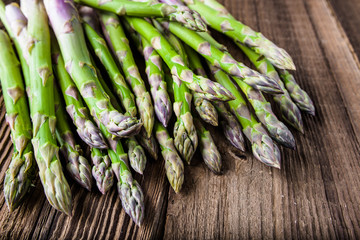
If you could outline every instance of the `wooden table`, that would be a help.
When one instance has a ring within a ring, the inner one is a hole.
[[[39,182],[19,209],[10,214],[7,209],[3,195],[0,193],[0,238],[59,239],[111,239],[115,238],[158,239],[210,239],[277,238],[281,239],[300,238],[319,238],[323,239],[342,238],[360,238],[360,145],[360,63],[360,0],[270,0],[266,1],[244,0],[224,0],[225,4],[235,17],[246,23],[289,51],[298,67],[295,77],[316,103],[317,117],[304,116],[305,135],[294,132],[297,143],[297,151],[282,149],[282,170],[267,168],[248,153],[244,154],[229,146],[219,130],[215,130],[216,140],[223,157],[225,174],[217,177],[206,169],[197,155],[194,166],[186,167],[186,178],[184,190],[177,195],[170,189],[164,174],[164,169],[162,160],[148,164],[144,177],[137,176],[143,188],[146,198],[146,219],[142,227],[136,227],[123,210],[115,188],[103,197],[95,188],[91,194],[72,183],[74,206],[73,217],[68,217],[50,207],[46,200]],[[8,127],[5,122],[4,103],[1,97],[0,132],[0,188],[3,189],[3,179],[12,154]],[[230,41],[222,38],[238,59],[245,59]]]

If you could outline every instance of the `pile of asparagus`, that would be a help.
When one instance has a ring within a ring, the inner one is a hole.
[[[133,176],[132,170],[140,174],[144,172],[148,156],[156,160],[160,151],[164,161],[167,177],[175,193],[180,191],[184,181],[184,162],[190,164],[196,150],[200,151],[205,163],[211,171],[220,175],[222,167],[221,156],[208,128],[220,125],[227,140],[240,151],[245,151],[245,138],[249,140],[254,155],[258,160],[271,167],[280,168],[280,152],[276,142],[288,148],[295,149],[295,140],[288,127],[277,118],[263,93],[272,97],[280,110],[282,120],[303,133],[303,124],[300,110],[313,115],[315,111],[312,101],[296,82],[289,70],[295,70],[295,65],[286,51],[278,47],[260,33],[238,21],[216,0],[133,0],[112,0],[108,1],[92,0],[68,0],[21,0],[21,4],[13,3],[6,5],[0,1],[0,18],[7,32],[0,30],[0,79],[7,113],[6,118],[11,130],[11,137],[14,144],[14,153],[4,181],[4,195],[10,211],[16,208],[29,190],[38,174],[47,198],[53,207],[69,215],[72,211],[72,197],[63,169],[81,186],[91,191],[93,180],[103,195],[116,183],[123,208],[138,226],[144,219],[144,197],[140,186]],[[227,48],[212,37],[207,27],[220,32],[232,39],[250,60],[259,72],[251,69],[232,57]],[[133,55],[137,50],[142,54],[146,65],[146,79],[143,79]],[[82,150],[87,145],[91,150],[91,163]]]

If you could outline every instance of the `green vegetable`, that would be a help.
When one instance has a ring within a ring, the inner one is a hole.
[[[237,78],[234,78],[235,81],[245,95],[246,97],[253,107],[255,111],[255,113],[258,118],[268,130],[272,138],[283,145],[289,148],[294,149],[296,144],[295,143],[295,139],[290,131],[282,122],[278,120],[276,116],[273,112],[270,104],[265,98],[260,91],[254,89]]]
[[[119,69],[105,41],[102,36],[95,31],[95,27],[88,24],[85,19],[89,19],[93,21],[96,15],[88,12],[88,17],[82,17],[85,21],[84,26],[85,33],[96,55],[106,69],[109,76],[111,80],[111,84],[115,92],[121,101],[122,105],[130,116],[135,117],[137,113],[136,105],[134,96],[130,89],[127,85],[124,78]]]
[[[180,191],[184,182],[184,167],[183,163],[174,146],[174,142],[167,131],[166,128],[162,126],[159,122],[155,122],[155,134],[158,141],[160,145],[162,155],[164,159],[165,163],[165,168],[167,177],[172,187],[177,194]]]
[[[184,0],[190,9],[192,9],[200,13],[207,23],[214,29],[224,34],[233,39],[236,43],[240,43],[245,45],[260,55],[266,57],[275,67],[282,69],[295,70],[295,66],[291,57],[284,49],[280,48],[261,34],[253,30],[249,27],[238,21],[223,7],[219,3],[215,6],[209,3],[210,7],[200,0]]]
[[[76,127],[77,132],[81,139],[90,146],[101,149],[107,149],[107,144],[105,141],[103,136],[98,128],[93,122],[88,110],[88,109],[84,104],[82,99],[75,85],[65,68],[65,64],[60,52],[58,44],[54,36],[51,43],[52,51],[52,61],[54,72],[57,82],[60,87],[62,94],[63,99],[64,97],[67,112],[71,118],[73,122]]]
[[[97,149],[95,148],[91,148],[91,158],[93,163],[92,174],[96,182],[96,184],[99,190],[102,194],[104,194],[109,190],[110,190],[114,183],[114,174],[111,165],[111,161],[107,153],[103,150]]]
[[[230,90],[236,97],[236,99],[228,102],[229,107],[238,120],[242,126],[243,132],[248,139],[251,143],[252,147],[252,151],[254,155],[258,160],[271,167],[280,168],[280,153],[278,147],[274,144],[272,140],[268,135],[262,124],[258,122],[254,116],[249,110],[247,106],[246,102],[240,93],[232,82],[229,76],[224,72],[212,66],[210,66],[214,75],[215,79]]]
[[[78,13],[71,1],[59,0],[45,0],[44,2],[53,29],[60,46],[61,52],[65,62],[66,69],[75,83],[86,103],[93,117],[98,121],[104,124],[109,132],[119,137],[128,137],[137,133],[142,125],[139,120],[133,117],[123,115],[116,110],[111,104],[107,96],[102,88],[92,62],[87,48],[82,26],[79,19]]]
[[[206,25],[198,14],[191,11],[186,7],[182,7],[172,6],[165,4],[149,2],[135,2],[127,0],[119,0],[113,1],[103,2],[99,0],[76,0],[76,2],[85,5],[91,6],[91,7],[110,12],[121,16],[123,15],[141,17],[165,17],[171,21],[175,21],[179,22],[188,28],[198,31],[206,31],[207,29]]]
[[[241,127],[238,121],[234,115],[228,110],[225,104],[226,103],[219,102],[215,102],[214,105],[222,119],[220,123],[221,126],[225,136],[232,145],[238,149],[242,151],[245,151],[245,141],[242,132]]]
[[[57,117],[56,126],[56,137],[58,142],[60,146],[60,150],[65,158],[66,162],[66,168],[71,177],[78,183],[83,187],[90,191],[92,186],[92,180],[91,167],[87,159],[82,156],[82,151],[81,147],[77,144],[68,121],[67,114],[63,105],[60,98],[60,94],[56,88],[55,90],[55,97],[56,119]]]
[[[203,125],[200,120],[195,118],[194,123],[195,124],[199,140],[199,148],[202,155],[204,161],[210,170],[216,174],[221,174],[222,164],[221,156],[210,133]]]
[[[195,32],[183,27],[177,23],[171,22],[167,24],[168,29],[176,36],[192,48],[199,53],[213,65],[222,69],[226,72],[232,76],[241,78],[244,82],[250,85],[259,90],[271,93],[277,93],[281,92],[280,88],[277,83],[273,80],[267,77],[262,75],[255,71],[247,67],[243,64],[236,61],[228,52],[224,52],[212,45],[210,43]]]
[[[39,175],[44,188],[45,193],[50,204],[57,209],[71,216],[72,201],[71,196],[71,191],[63,173],[61,164],[58,153],[59,149],[55,136],[56,124],[54,98],[54,79],[52,71],[50,40],[50,35],[47,16],[42,2],[29,0],[23,0],[22,7],[27,10],[28,22],[28,39],[37,39],[28,43],[27,48],[23,52],[29,51],[29,60],[30,82],[31,95],[30,106],[33,125],[33,136],[32,143],[34,147],[35,156],[39,170]]]
[[[194,92],[192,93],[193,97],[193,101],[195,108],[199,115],[201,119],[210,124],[214,126],[218,126],[218,115],[216,110],[212,103],[198,95],[198,94]],[[205,70],[202,65],[201,60],[198,54],[192,49],[186,45],[184,45],[185,50],[188,57],[189,63],[190,68],[197,74],[204,77],[207,77]]]
[[[145,84],[141,77],[137,66],[133,57],[131,49],[127,38],[120,23],[118,18],[115,14],[102,12],[100,15],[100,21],[104,27],[104,31],[111,43],[108,43],[112,46],[121,65],[128,83],[131,87],[136,97],[136,101],[140,115],[141,119],[148,134],[148,138],[150,136],[153,128],[154,122],[154,109],[149,92],[146,89]]]
[[[32,183],[35,178],[35,173],[36,169],[33,148],[31,144],[31,135],[32,129],[23,80],[21,74],[20,64],[13,49],[8,36],[4,31],[0,30],[0,44],[1,48],[0,55],[0,76],[2,91],[6,109],[6,118],[11,130],[11,138],[13,142],[14,150],[10,164],[5,176],[4,183],[4,190],[5,200],[10,211],[15,210],[19,205],[26,194],[30,189]]]
[[[302,132],[303,132],[303,124],[300,110],[292,100],[288,92],[280,78],[276,70],[273,66],[267,59],[263,58],[258,54],[257,54],[250,49],[244,46],[239,44],[239,46],[242,50],[249,58],[250,60],[260,72],[269,77],[275,80],[279,85],[283,93],[274,95],[273,98],[274,100],[280,107],[281,114],[283,119],[292,126]]]
[[[291,97],[296,104],[301,110],[314,116],[315,116],[315,108],[313,103],[311,99],[308,95],[298,84],[292,74],[285,70],[282,70],[278,69],[278,72],[285,85],[285,86],[289,93]]]
[[[232,96],[228,90],[227,90],[219,84],[211,81],[211,80],[196,75],[187,67],[185,65],[183,60],[171,45],[159,31],[155,27],[145,20],[140,18],[136,18],[126,17],[126,21],[128,21],[132,28],[133,28],[150,43],[163,59],[170,69],[172,74],[182,81],[188,88],[197,92],[201,93],[204,98],[212,100],[221,100],[225,101],[233,98]]]

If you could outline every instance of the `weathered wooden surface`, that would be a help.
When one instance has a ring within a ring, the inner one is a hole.
[[[358,60],[360,43],[359,32],[359,2],[355,0],[338,1],[332,0],[273,0],[265,1],[243,0],[224,0],[225,4],[237,18],[261,32],[289,51],[298,67],[295,77],[304,89],[308,91],[316,105],[317,117],[304,116],[306,135],[296,133],[297,151],[282,149],[283,162],[281,171],[265,167],[248,154],[244,155],[227,144],[218,129],[213,131],[224,161],[224,175],[216,176],[209,172],[196,156],[195,166],[186,167],[185,186],[182,192],[176,196],[169,188],[161,161],[149,163],[143,178],[139,178],[146,197],[146,219],[143,227],[137,228],[121,209],[121,204],[115,189],[103,197],[95,190],[89,193],[72,184],[74,199],[74,216],[70,218],[53,210],[46,201],[39,181],[24,204],[11,215],[7,210],[3,195],[0,193],[0,238],[59,239],[110,239],[114,238],[159,239],[204,239],[277,238],[281,239],[300,238],[318,238],[322,239],[345,238],[360,239],[360,192],[359,188],[360,152],[359,140],[360,136],[360,65]],[[0,131],[0,186],[2,190],[5,171],[9,163],[12,151],[8,128],[5,123],[3,101],[1,96]],[[222,38],[235,56],[249,63],[229,40]]]

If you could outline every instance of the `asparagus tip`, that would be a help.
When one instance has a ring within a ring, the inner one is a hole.
[[[279,163],[275,163],[271,166],[278,169],[281,169],[281,167]]]

